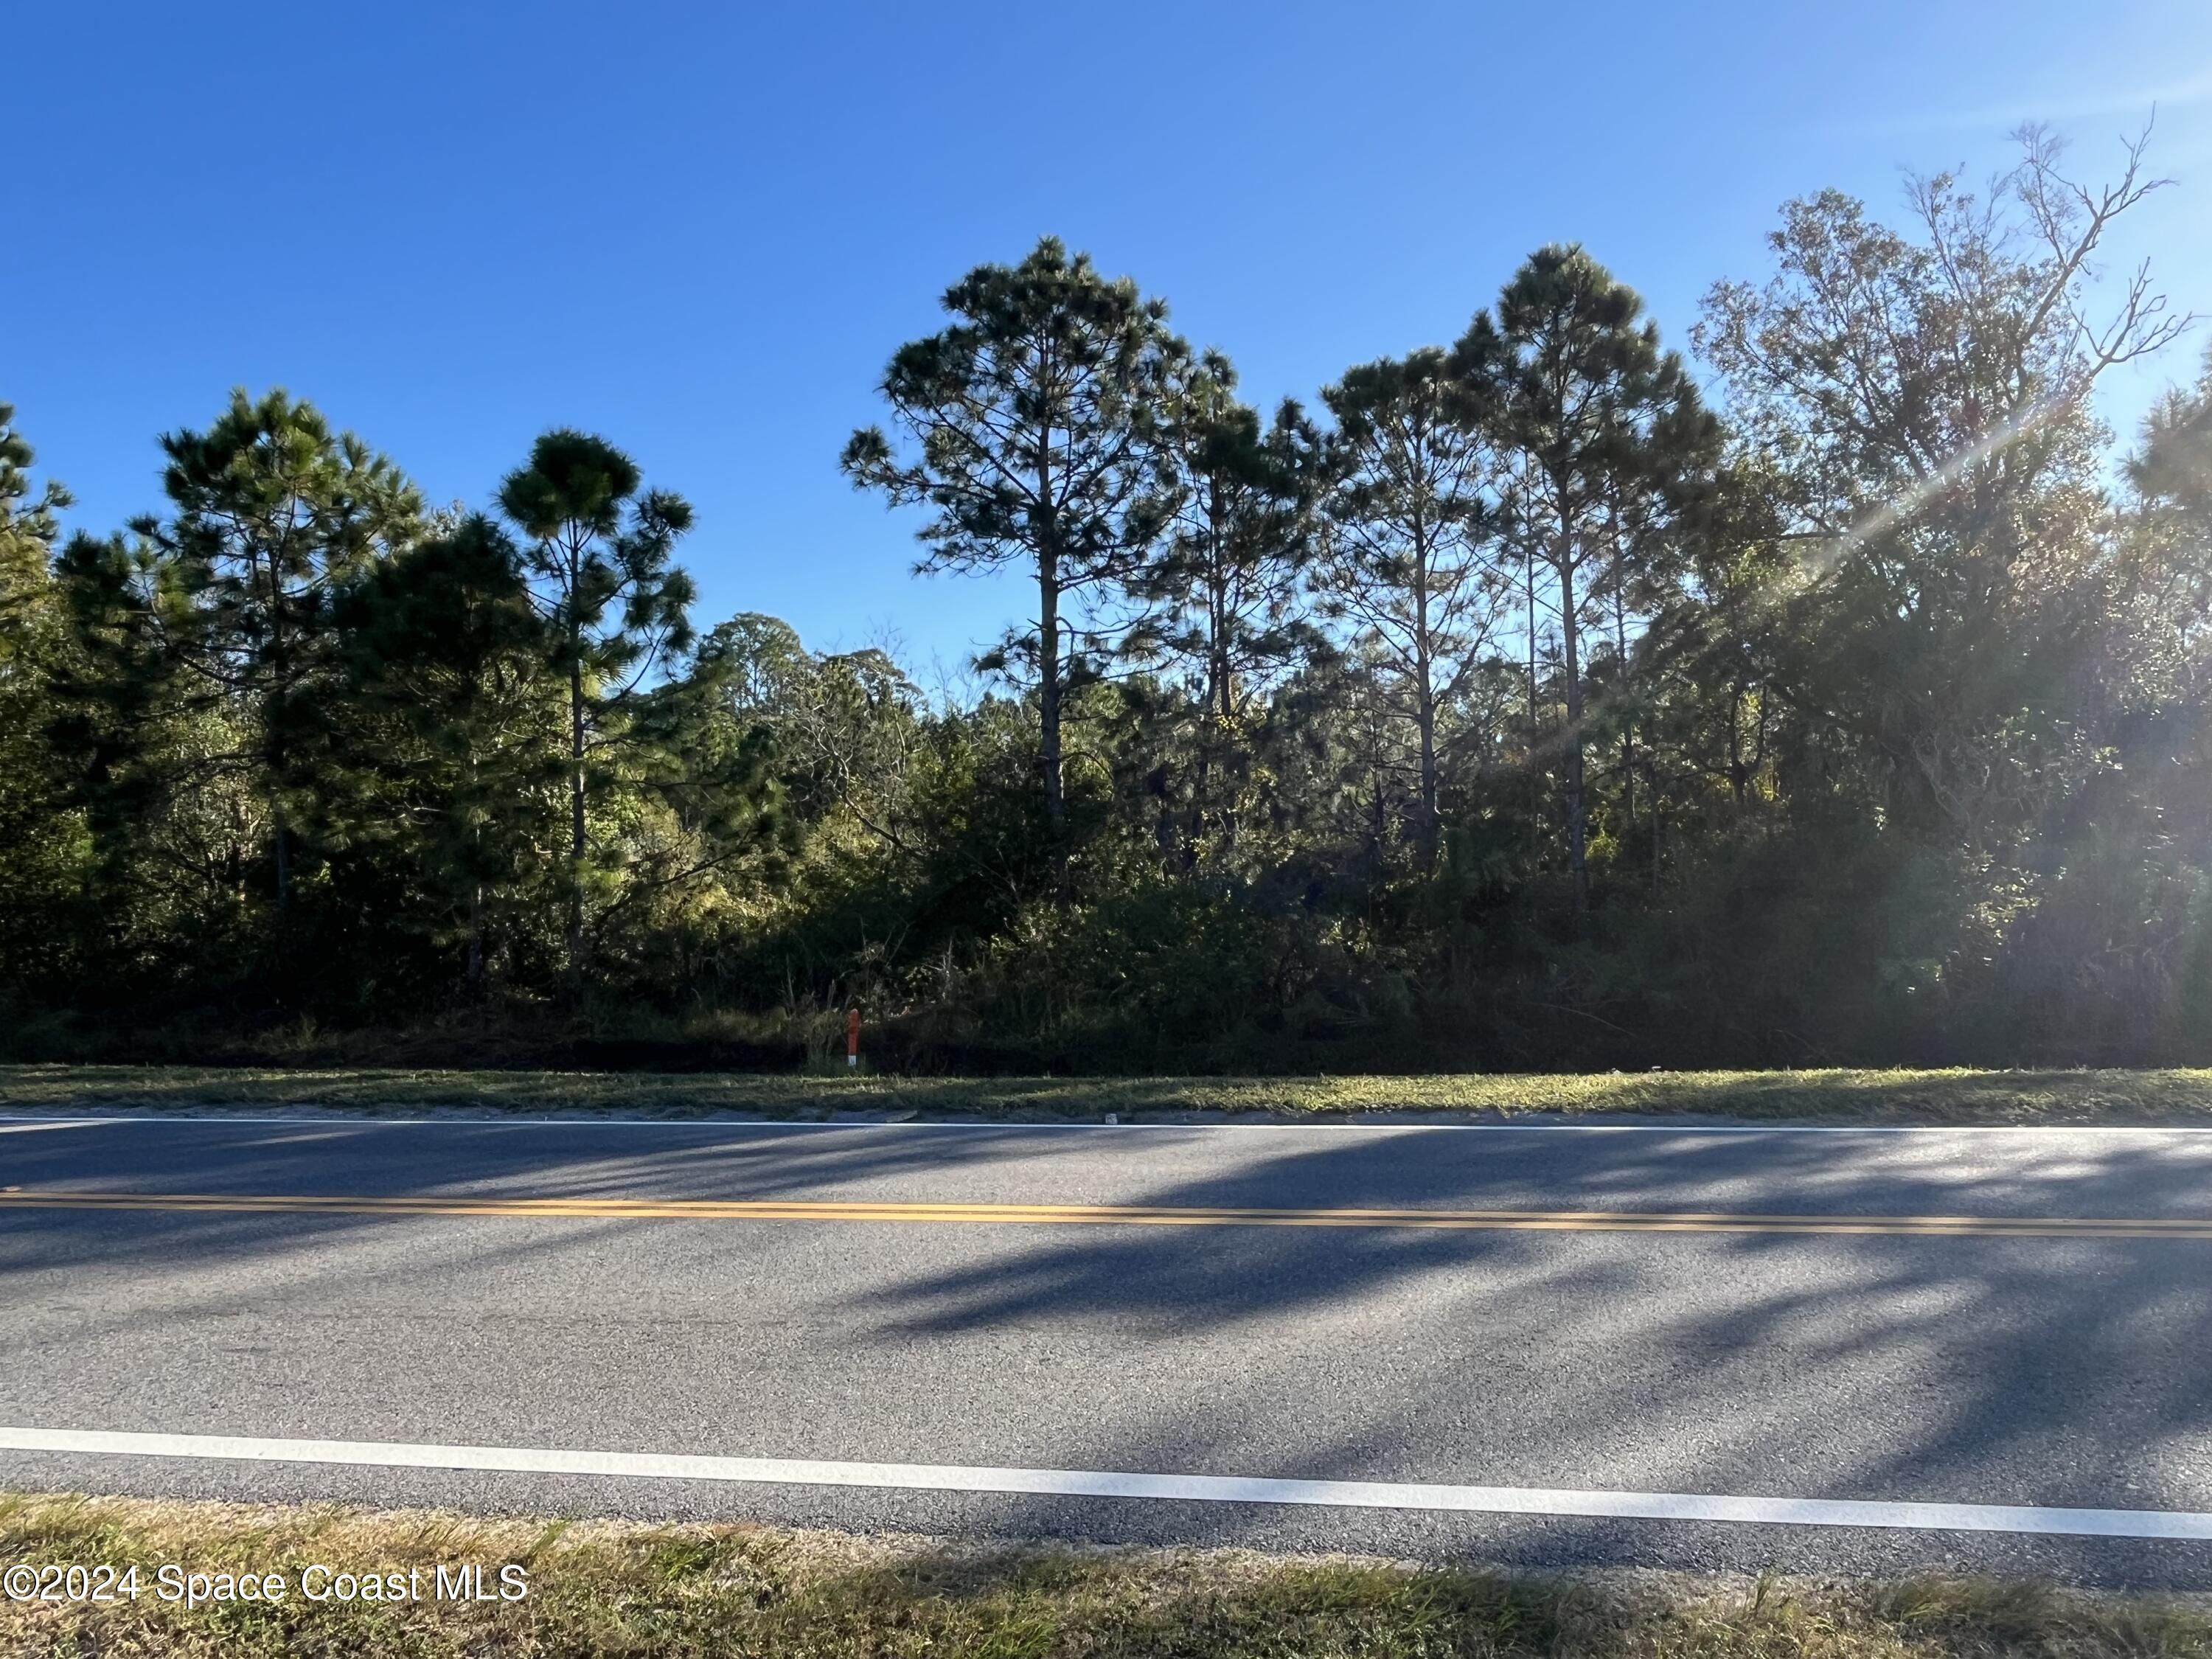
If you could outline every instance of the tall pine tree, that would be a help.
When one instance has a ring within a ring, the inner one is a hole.
[[[587,891],[594,879],[588,805],[608,759],[654,678],[692,639],[688,613],[695,592],[688,574],[671,562],[675,544],[693,523],[690,504],[671,491],[642,489],[642,473],[630,458],[599,437],[564,428],[544,434],[534,445],[528,462],[503,481],[500,507],[529,540],[525,560],[548,629],[554,665],[568,686],[568,869],[565,946],[571,994],[580,996],[586,969]]]
[[[1042,727],[1038,766],[1046,818],[1064,870],[1063,701],[1071,677],[1085,670],[1088,636],[1073,605],[1114,594],[1135,577],[1173,506],[1174,477],[1159,412],[1170,368],[1184,349],[1167,329],[1165,302],[1144,297],[1130,278],[1109,280],[1049,236],[1018,265],[979,265],[943,296],[952,325],[898,350],[880,387],[913,450],[902,456],[879,428],[857,431],[843,450],[842,466],[857,486],[881,490],[896,504],[928,506],[934,514],[918,533],[930,549],[920,569],[971,572],[1025,565],[1037,586],[1038,614],[1007,655],[1034,665]]]
[[[421,529],[421,497],[393,464],[350,434],[335,434],[318,410],[276,389],[256,401],[241,390],[209,428],[165,434],[163,485],[172,512],[133,522],[151,564],[150,590],[164,647],[206,698],[232,701],[242,713],[252,749],[234,758],[266,806],[269,879],[281,930],[292,901],[299,794],[313,787],[294,737],[337,671],[329,611],[338,586],[369,563],[410,543]]]
[[[1441,814],[1443,723],[1478,669],[1497,615],[1486,544],[1492,532],[1489,450],[1480,424],[1483,380],[1467,367],[1471,347],[1455,354],[1434,347],[1357,367],[1322,394],[1337,425],[1328,441],[1328,549],[1319,577],[1331,613],[1350,624],[1387,667],[1383,695],[1413,730],[1415,832],[1425,859],[1435,851]]]
[[[1719,459],[1723,436],[1677,354],[1662,350],[1656,325],[1642,319],[1642,300],[1577,246],[1549,246],[1532,255],[1500,295],[1494,334],[1488,319],[1479,317],[1461,349],[1488,362],[1485,426],[1517,477],[1512,534],[1523,555],[1547,568],[1555,587],[1565,730],[1562,737],[1568,853],[1577,919],[1586,921],[1589,907],[1585,726],[1589,629],[1601,623],[1605,600],[1626,598],[1629,550],[1650,545],[1659,523],[1698,494]]]
[[[325,799],[373,862],[403,871],[411,922],[439,942],[459,939],[464,985],[472,999],[486,990],[491,915],[527,889],[544,804],[563,788],[559,686],[545,623],[532,603],[516,546],[495,523],[477,514],[366,572],[339,597],[335,616],[345,648],[348,683],[330,718],[356,786],[341,799]]]

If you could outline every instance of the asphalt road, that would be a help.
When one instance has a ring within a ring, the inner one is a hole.
[[[1236,1209],[2212,1221],[2212,1133],[2171,1131],[1630,1132],[1539,1127],[775,1126],[150,1119],[1,1123],[0,1239],[0,1426],[1779,1498],[2212,1512],[2212,1238],[1613,1231],[1226,1224],[791,1218],[20,1207],[21,1196],[52,1193],[521,1200],[1142,1206],[1155,1212]],[[2029,1573],[2082,1581],[2212,1589],[2212,1542],[761,1484],[0,1451],[0,1484],[162,1494],[459,1504],[495,1510],[762,1519],[857,1528],[1334,1549],[1524,1564]]]

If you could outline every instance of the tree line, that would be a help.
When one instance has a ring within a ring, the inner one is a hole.
[[[0,1010],[19,1052],[193,1044],[301,1022],[381,1032],[631,1031],[761,1055],[823,1046],[836,1009],[863,1007],[889,1063],[995,1066],[1490,1066],[1928,1060],[2112,1062],[2212,1059],[2212,366],[2121,440],[2094,413],[2099,380],[2186,331],[2145,270],[2097,279],[2110,228],[2155,188],[2136,144],[2113,183],[2081,185],[2033,130],[2013,170],[1980,191],[1947,173],[1913,180],[1901,228],[1835,191],[1786,205],[1760,281],[1717,283],[1689,335],[1698,374],[1621,282],[1577,245],[1539,249],[1451,340],[1348,368],[1309,406],[1251,407],[1228,356],[1180,337],[1164,301],[1048,237],[1018,264],[979,265],[944,295],[945,326],[897,349],[879,386],[885,416],[844,445],[843,471],[914,525],[926,574],[1018,569],[1036,603],[980,660],[973,693],[927,695],[889,651],[811,652],[783,622],[749,612],[700,632],[678,553],[693,512],[602,436],[549,431],[477,509],[428,507],[398,465],[284,392],[237,393],[209,426],[161,437],[163,507],[108,536],[61,532],[69,500],[0,408]]]

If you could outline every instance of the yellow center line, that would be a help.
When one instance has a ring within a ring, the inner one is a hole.
[[[1652,1231],[1968,1237],[2212,1239],[2212,1218],[1803,1215],[1607,1211],[1311,1208],[850,1201],[665,1200],[424,1195],[350,1196],[95,1192],[50,1188],[0,1191],[0,1208],[574,1218],[734,1220],[942,1224],[1335,1227],[1461,1231]]]

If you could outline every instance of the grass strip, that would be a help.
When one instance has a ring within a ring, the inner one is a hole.
[[[2054,1659],[2206,1659],[2212,1655],[2212,1600],[2131,1596],[1978,1581],[1829,1582],[1630,1574],[1540,1577],[1345,1559],[1267,1557],[1247,1553],[979,1545],[732,1526],[489,1520],[440,1511],[376,1512],[322,1505],[268,1506],[0,1493],[0,1565],[137,1567],[143,1594],[107,1602],[0,1599],[0,1651],[20,1656],[175,1656],[179,1659],[405,1655],[412,1659],[733,1655],[818,1659],[891,1656],[1273,1656],[1525,1655],[1561,1659],[1890,1659],[2031,1654]],[[434,1588],[437,1568],[525,1568],[528,1593],[519,1601],[307,1599],[302,1574],[410,1575]],[[164,1565],[191,1573],[283,1574],[285,1599],[185,1604],[152,1593]]]
[[[1848,1070],[1279,1078],[853,1078],[769,1074],[0,1065],[0,1108],[58,1109],[121,1108],[191,1110],[316,1106],[382,1112],[456,1109],[528,1115],[552,1112],[678,1117],[732,1114],[796,1120],[851,1114],[1017,1121],[1097,1120],[1112,1114],[1128,1122],[1224,1115],[1298,1119],[1444,1113],[1480,1115],[1692,1115],[1724,1121],[1823,1123],[2102,1124],[2212,1122],[2212,1070]]]

